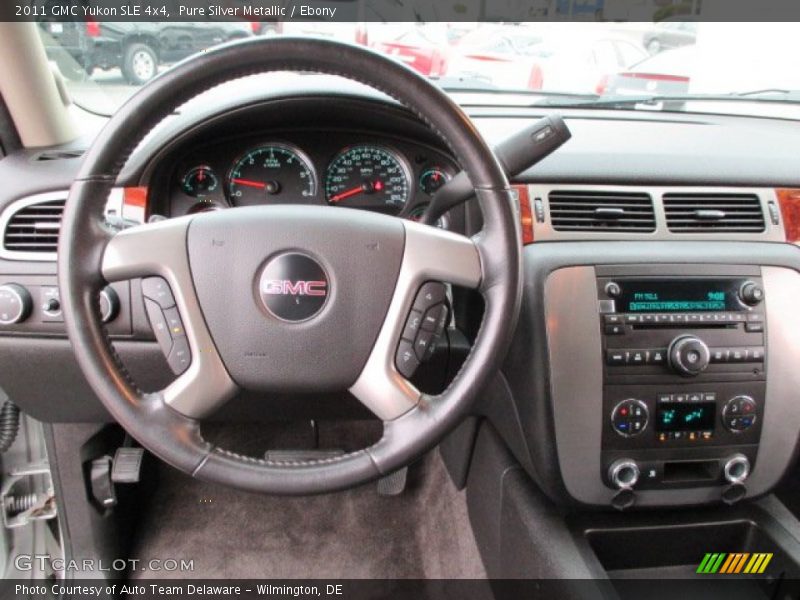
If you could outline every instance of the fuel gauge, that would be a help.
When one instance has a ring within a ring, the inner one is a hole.
[[[451,179],[451,175],[439,167],[434,166],[425,170],[420,176],[419,184],[422,191],[431,196],[440,188]]]
[[[194,197],[202,197],[215,191],[219,185],[219,179],[210,167],[202,165],[192,169],[183,177],[182,184],[183,191],[188,195]]]

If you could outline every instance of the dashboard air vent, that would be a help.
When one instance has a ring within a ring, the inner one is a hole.
[[[85,151],[81,149],[76,149],[74,150],[62,150],[44,151],[34,156],[34,160],[39,161],[47,161],[71,159],[82,157]]]
[[[663,198],[668,229],[675,233],[758,233],[765,231],[765,221],[762,207],[759,197],[754,194],[666,193]]]
[[[554,230],[559,231],[636,232],[653,232],[656,228],[652,198],[648,193],[584,190],[559,190],[550,192],[548,196],[551,222]]]
[[[32,254],[56,253],[60,227],[66,198],[62,197],[52,197],[35,202],[25,202],[12,209],[5,222],[5,226],[3,230],[3,248],[4,252]]]

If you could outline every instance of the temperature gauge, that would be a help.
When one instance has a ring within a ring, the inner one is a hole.
[[[451,179],[451,175],[439,167],[432,167],[425,170],[420,176],[419,184],[421,189],[427,194],[432,196],[435,192]]]
[[[183,191],[188,195],[194,197],[201,197],[213,192],[218,188],[219,184],[218,178],[211,168],[205,165],[201,165],[192,169],[183,177],[182,184]]]

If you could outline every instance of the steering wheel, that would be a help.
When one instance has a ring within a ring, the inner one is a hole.
[[[65,323],[77,360],[87,380],[112,416],[144,447],[173,466],[196,477],[252,491],[281,494],[320,493],[348,488],[378,478],[407,464],[439,442],[463,418],[507,350],[519,310],[521,245],[512,195],[500,165],[467,116],[440,89],[410,69],[370,50],[337,42],[297,38],[279,38],[230,43],[180,63],[145,86],[111,118],[86,155],[66,202],[59,244],[58,271]],[[274,71],[299,71],[338,75],[371,86],[399,101],[430,126],[446,144],[472,180],[484,220],[482,231],[472,238],[388,216],[346,208],[300,205],[264,206],[203,213],[130,228],[115,234],[104,223],[104,205],[127,158],[149,131],[182,104],[202,92],[233,79]],[[242,456],[211,444],[201,437],[200,419],[222,408],[241,389],[290,393],[347,390],[384,422],[383,438],[366,449],[322,460],[274,461]],[[129,377],[108,338],[99,313],[98,293],[110,282],[153,277],[173,299],[185,338],[188,366],[165,390],[144,394]],[[399,371],[396,361],[405,323],[424,283],[443,282],[480,290],[485,302],[483,321],[468,359],[447,389],[436,397],[423,394]]]

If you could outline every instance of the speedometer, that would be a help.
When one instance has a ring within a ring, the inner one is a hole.
[[[236,161],[230,171],[228,182],[229,199],[232,205],[238,206],[255,205],[271,203],[298,203],[316,196],[317,184],[316,177],[310,162],[300,150],[287,144],[273,143],[252,149]]]
[[[383,147],[368,145],[361,145],[345,149],[333,160],[328,168],[325,185],[326,198],[330,204],[356,208],[370,209],[396,215],[400,213],[408,202],[410,191],[410,170],[403,160],[395,153]]]

